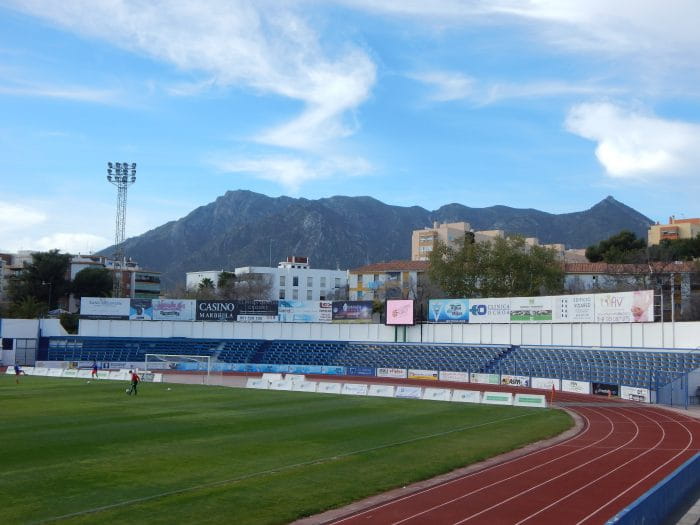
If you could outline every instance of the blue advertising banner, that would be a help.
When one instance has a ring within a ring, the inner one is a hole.
[[[332,306],[332,321],[335,323],[370,323],[372,320],[373,301],[333,301]]]
[[[428,322],[459,323],[469,323],[469,299],[430,299],[429,303]]]
[[[354,376],[375,376],[375,369],[371,367],[347,367],[347,375]]]
[[[152,320],[153,316],[152,303],[152,299],[146,299],[141,298],[137,299],[130,299],[130,311],[129,320]]]

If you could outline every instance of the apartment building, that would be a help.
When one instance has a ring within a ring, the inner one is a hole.
[[[372,264],[349,270],[348,283],[350,300],[399,299],[403,298],[410,299],[417,299],[418,291],[424,275],[428,270],[429,265],[428,261],[405,261],[399,260]]]
[[[700,233],[700,218],[680,219],[676,219],[675,216],[670,216],[668,224],[655,224],[649,227],[648,234],[648,245],[658,245],[664,240],[691,239],[697,237]]]

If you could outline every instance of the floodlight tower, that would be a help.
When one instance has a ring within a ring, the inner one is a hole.
[[[115,226],[115,250],[114,254],[115,266],[115,275],[113,293],[114,297],[121,297],[121,269],[125,261],[124,245],[125,229],[125,222],[127,198],[127,188],[136,181],[136,163],[116,162],[117,163],[108,162],[107,175],[107,180],[117,187],[117,204]]]

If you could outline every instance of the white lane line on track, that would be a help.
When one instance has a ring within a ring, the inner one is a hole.
[[[104,511],[178,494],[235,483],[254,478],[302,467],[325,463],[331,461],[403,445],[483,427],[507,421],[524,418],[533,414],[527,413],[520,415],[497,419],[474,425],[470,425],[451,430],[413,438],[359,450],[341,453],[335,455],[277,467],[251,473],[228,479],[211,482],[173,490],[93,508],[64,515],[44,518],[30,523],[37,524],[42,524]]]
[[[415,518],[480,492],[525,474],[576,453],[582,450],[585,450],[606,439],[612,434],[614,427],[612,421],[603,414],[603,416],[610,424],[610,429],[606,435],[586,446],[577,449],[542,463],[521,471],[516,474],[510,476],[488,484],[461,495],[412,515],[393,523],[393,525],[396,525]],[[582,417],[585,418],[588,424],[588,429],[590,429],[590,421],[584,414],[578,414]],[[505,462],[493,467],[495,468],[505,465],[509,462]],[[485,471],[479,471],[471,475],[479,474]],[[551,450],[555,447],[551,448],[542,450]],[[466,477],[459,479],[465,479]]]
[[[552,502],[548,505],[531,514],[514,525],[519,525],[533,518],[548,509],[556,505],[579,492],[603,479],[627,465],[643,457],[650,452],[655,451],[659,444],[663,443],[666,436],[666,432],[662,425],[655,421],[641,414],[647,419],[653,422],[661,431],[661,436],[653,447],[649,448],[643,453],[634,457],[602,475],[594,479]],[[603,507],[599,507],[593,514],[597,513]]]
[[[453,525],[457,525],[468,521],[504,504],[547,484],[580,469],[585,466],[623,448],[635,439],[639,434],[639,426],[632,420],[626,416],[625,417],[635,426],[636,430],[634,434],[627,442],[622,444],[616,448],[593,458],[577,466],[547,480],[543,482],[533,486],[526,490],[520,492],[500,502],[482,510],[454,523]],[[616,422],[612,421],[613,429]]]
[[[576,525],[579,525],[587,520],[618,499],[648,478],[689,449],[690,445],[693,440],[693,435],[689,428],[681,421],[679,420],[674,423],[680,424],[683,429],[689,434],[689,440],[686,449],[682,450],[652,471],[647,474],[625,490],[621,492],[616,496],[593,512],[578,522]]]
[[[386,507],[412,498],[447,486],[474,476],[494,469],[529,457],[533,455],[552,450],[573,440],[578,439],[590,432],[591,427],[588,418],[581,414],[578,414],[586,420],[586,427],[584,431],[564,441],[546,449],[540,449],[526,454],[465,475],[421,490],[396,499],[393,499],[383,504],[371,507],[361,512],[351,514],[337,520],[331,520],[327,523],[337,524],[373,512]],[[575,450],[581,450],[580,448]]]

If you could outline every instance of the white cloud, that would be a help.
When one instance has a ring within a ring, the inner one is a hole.
[[[46,215],[28,206],[19,205],[8,202],[4,202],[0,201],[0,210],[3,210],[0,214],[0,233],[13,232],[23,230],[45,222],[47,219]]]
[[[84,102],[101,103],[114,103],[117,99],[117,92],[112,90],[92,89],[78,86],[30,85],[13,86],[7,85],[4,86],[0,85],[0,94],[18,96],[35,97],[52,98]]]
[[[526,98],[534,98],[581,95],[607,95],[618,94],[622,92],[622,88],[611,88],[588,82],[571,83],[554,80],[547,80],[535,82],[507,83],[496,83],[480,82],[462,73],[443,71],[430,71],[432,72],[414,73],[407,76],[433,87],[434,91],[430,96],[431,100],[442,102],[446,102],[458,100],[468,100],[479,105],[491,104],[502,100]]]
[[[322,49],[315,32],[302,17],[275,1],[211,0],[204,6],[198,1],[169,2],[164,0],[145,2],[134,0],[95,2],[91,0],[67,0],[47,3],[42,0],[12,1],[16,8],[88,37],[107,41],[128,50],[166,62],[186,71],[203,73],[207,78],[203,83],[173,88],[181,94],[198,89],[209,82],[219,86],[242,85],[264,93],[275,94],[303,102],[305,108],[300,116],[288,123],[259,134],[256,140],[273,145],[309,149],[321,148],[324,142],[345,136],[353,131],[342,123],[343,113],[355,108],[366,99],[375,80],[375,64],[362,50],[347,45],[333,54]]]
[[[444,27],[465,25],[522,24],[535,26],[533,33],[556,49],[565,48],[576,51],[593,51],[606,54],[629,54],[645,58],[664,56],[696,68],[700,49],[700,33],[697,29],[697,22],[700,18],[700,3],[695,0],[672,0],[668,2],[656,2],[633,0],[497,0],[476,0],[468,2],[460,0],[334,0],[348,7],[382,15],[403,17],[419,21],[421,27]],[[671,67],[670,62],[661,67]]]
[[[307,160],[285,156],[274,156],[254,159],[236,159],[217,163],[219,168],[224,172],[239,173],[249,173],[261,179],[278,183],[284,186],[292,193],[296,193],[301,185],[309,181],[327,178],[341,174],[345,176],[358,176],[365,175],[372,171],[372,166],[365,159],[359,158],[334,157],[315,160]]]
[[[589,103],[575,106],[569,111],[565,124],[568,131],[597,143],[596,157],[611,177],[623,179],[636,178],[650,179],[657,177],[686,175],[700,163],[700,125],[668,120],[637,110],[626,109],[609,103]]]
[[[50,235],[39,238],[34,244],[34,248],[43,251],[58,249],[63,252],[75,254],[80,253],[86,254],[96,251],[112,244],[112,241],[98,235],[79,233],[55,233]]]
[[[461,73],[442,71],[429,71],[431,72],[415,73],[409,76],[412,78],[428,85],[434,88],[434,92],[429,96],[433,100],[443,102],[464,99],[470,97],[473,93],[474,79]]]

